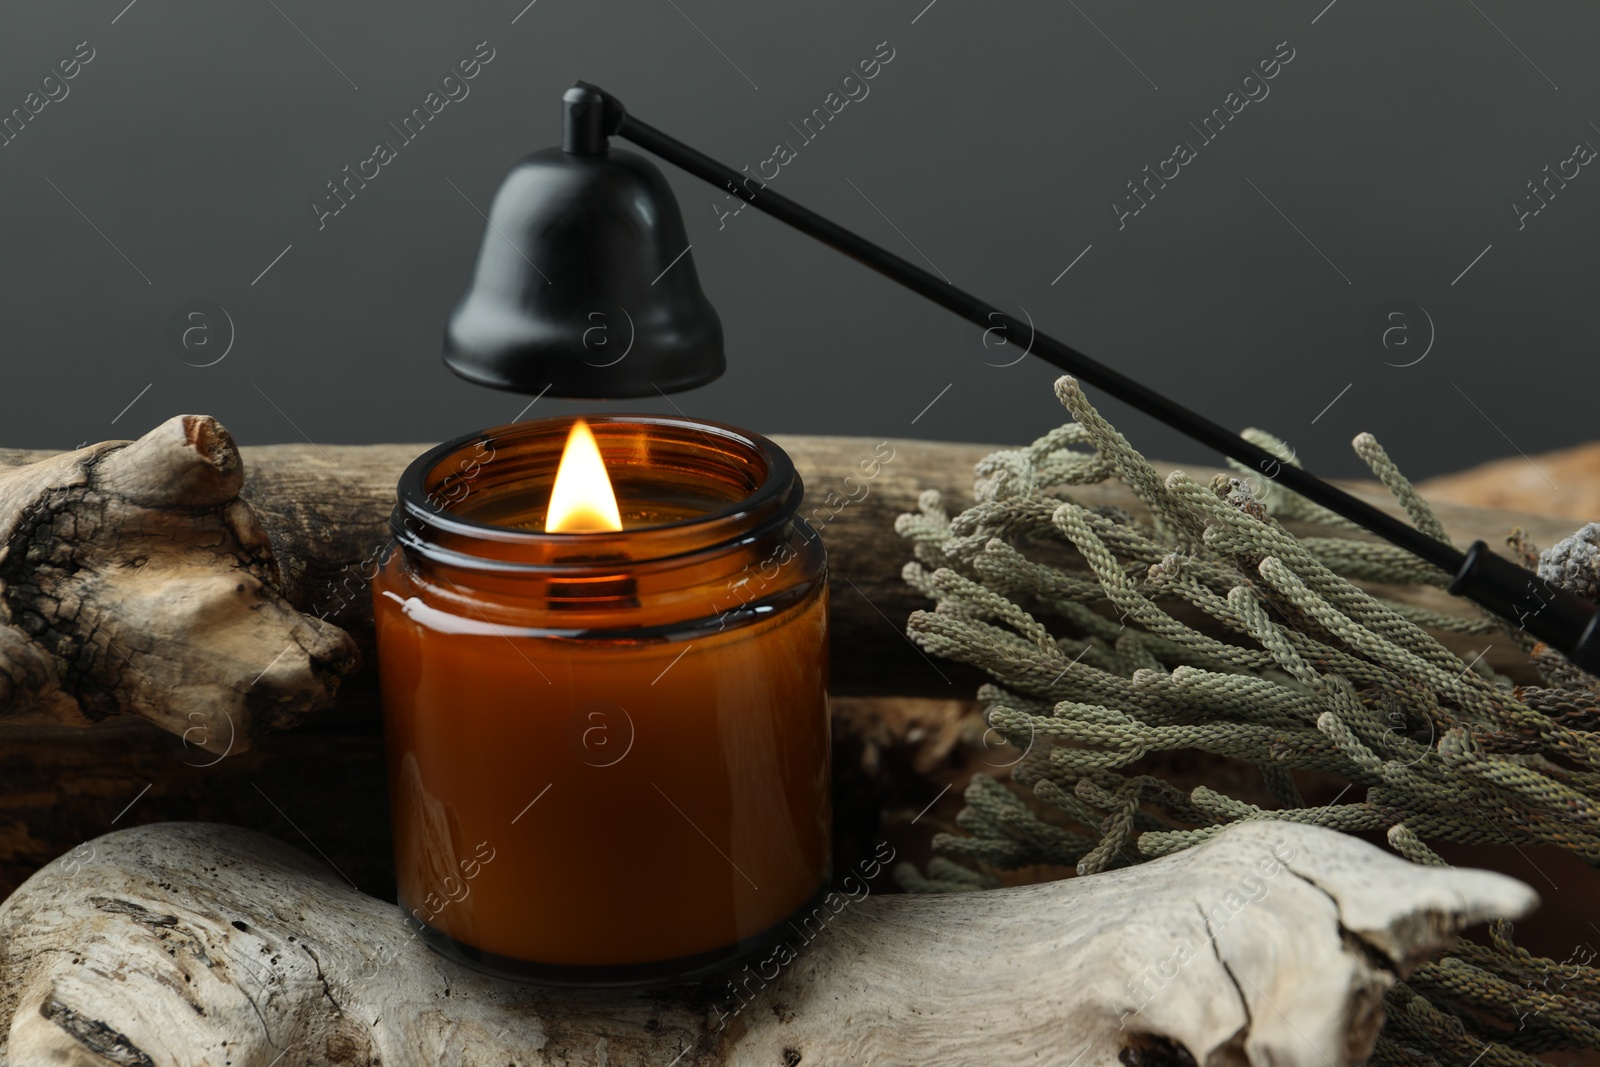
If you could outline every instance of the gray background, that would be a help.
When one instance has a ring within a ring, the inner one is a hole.
[[[243,443],[433,441],[517,417],[528,400],[459,382],[437,359],[440,330],[468,275],[488,201],[511,161],[558,139],[559,93],[578,77],[606,86],[643,118],[736,167],[757,164],[883,40],[894,60],[773,182],[776,189],[990,299],[1023,308],[1041,328],[1235,428],[1258,425],[1284,436],[1313,471],[1357,474],[1348,439],[1371,429],[1414,477],[1591,439],[1599,373],[1590,354],[1600,173],[1588,166],[1520,231],[1512,205],[1530,181],[1600,135],[1593,4],[1492,0],[1179,3],[822,0],[788,5],[707,0],[497,0],[431,3],[32,1],[0,9],[0,112],[10,112],[80,40],[97,56],[0,156],[6,446],[60,447],[137,434],[179,411],[216,414]],[[996,368],[976,329],[753,210],[718,226],[715,190],[671,169],[704,286],[724,318],[731,370],[713,386],[672,398],[683,411],[760,430],[1024,442],[1064,420],[1042,362]],[[480,77],[321,231],[309,203],[347,163],[353,166],[481,40],[496,50]],[[1120,232],[1108,204],[1147,163],[1154,166],[1282,40],[1297,53],[1269,88]],[[211,367],[187,366],[163,338],[169,314],[195,297],[221,304],[236,326],[232,350]],[[1174,433],[1101,398],[1103,408],[1147,454],[1181,460],[1214,458]],[[1373,324],[1398,300],[1425,308],[1436,336],[1425,360],[1407,368],[1429,328],[1408,321],[1411,349],[1383,350]],[[599,408],[545,397],[527,417]],[[626,408],[671,411],[663,399]]]

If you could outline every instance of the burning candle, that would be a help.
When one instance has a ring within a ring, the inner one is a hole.
[[[461,438],[423,454],[401,477],[392,544],[373,584],[399,900],[419,935],[447,956],[499,973],[536,980],[625,983],[709,973],[773,945],[827,887],[831,822],[825,568],[821,542],[797,514],[804,489],[787,455],[764,438],[718,424],[650,416],[517,423]]]

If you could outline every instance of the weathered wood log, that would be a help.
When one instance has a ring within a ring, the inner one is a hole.
[[[283,598],[266,534],[239,495],[244,475],[237,449],[225,430],[209,417],[179,415],[132,443],[106,443],[0,471],[0,718],[86,725],[116,714],[144,717],[206,752],[243,751],[259,733],[331,704],[340,678],[357,664],[356,646],[338,627],[303,615]]]
[[[1179,855],[1089,878],[973,894],[887,898],[871,894],[882,863],[861,872],[858,891],[831,897],[774,953],[716,983],[630,994],[536,989],[495,981],[441,960],[412,938],[395,906],[360,894],[308,857],[256,833],[211,824],[169,823],[109,834],[42,870],[0,908],[0,1022],[8,1033],[6,1063],[88,1067],[210,1064],[385,1065],[624,1064],[671,1065],[762,1064],[989,1065],[997,1059],[1069,1067],[1110,1067],[1152,1054],[1154,1061],[1287,1067],[1346,1067],[1368,1057],[1382,1021],[1382,993],[1471,923],[1528,912],[1537,898],[1516,880],[1488,872],[1413,866],[1351,836],[1295,824],[1255,821]]]
[[[904,635],[905,620],[912,611],[929,605],[899,578],[910,552],[894,530],[895,517],[914,510],[922,490],[939,489],[953,510],[970,505],[974,465],[1001,446],[894,439],[775,435],[774,440],[792,456],[808,490],[802,512],[819,528],[829,554],[833,689],[840,693],[967,697],[982,677],[966,667],[926,658]],[[371,604],[364,577],[378,545],[385,539],[398,473],[429,445],[314,446],[279,445],[244,448],[247,478],[243,494],[262,520],[284,573],[286,594],[292,603],[351,632],[363,649],[369,648]],[[1571,520],[1442,504],[1439,519],[1459,544],[1481,539],[1499,547],[1513,528],[1521,526],[1541,547],[1553,544],[1572,532]],[[1473,618],[1478,609],[1437,588],[1369,586],[1399,600]],[[1083,503],[1116,505],[1142,516],[1148,512],[1123,483],[1114,480],[1073,490]],[[1345,482],[1344,486],[1399,517],[1405,513],[1377,483]],[[1519,670],[1522,655],[1502,640],[1484,658],[1498,670]],[[1472,658],[1485,646],[1481,638],[1445,635],[1445,642]],[[863,478],[859,464],[887,447],[893,454],[873,478]],[[1203,484],[1216,468],[1181,465]],[[1179,465],[1157,463],[1162,476]],[[1195,625],[1214,625],[1196,614]]]
[[[0,529],[8,546],[0,572],[14,616],[0,640],[0,692],[11,678],[10,707],[44,710],[67,720],[85,721],[131,709],[215,752],[240,749],[264,726],[292,719],[320,703],[350,661],[348,644],[332,629],[317,630],[288,610],[268,584],[274,558],[287,605],[349,632],[364,652],[372,651],[369,577],[387,532],[397,476],[425,445],[284,445],[243,448],[243,471],[225,432],[209,419],[184,415],[130,447],[106,443],[65,455],[0,450],[0,462],[33,464],[0,471]],[[780,437],[809,487],[803,512],[819,527],[830,556],[832,676],[837,693],[966,697],[981,679],[973,669],[929,659],[903,633],[906,616],[925,604],[898,576],[910,553],[892,529],[895,516],[913,509],[923,488],[940,488],[955,508],[969,503],[973,466],[992,446],[860,438]],[[1567,534],[1568,520],[1442,505],[1441,520],[1456,539],[1501,542],[1512,527],[1523,526],[1537,543],[1551,544]],[[1399,599],[1460,615],[1477,610],[1436,588],[1376,588]],[[1075,489],[1081,501],[1144,510],[1121,482]],[[1509,642],[1500,641],[1484,657],[1491,666],[1514,673],[1524,669]],[[1446,634],[1446,643],[1473,658],[1483,640]],[[1377,486],[1351,482],[1351,488],[1399,514]],[[861,461],[885,456],[873,477],[863,477]],[[231,594],[222,573],[237,573],[244,589]],[[189,426],[204,427],[203,440],[188,441]],[[1209,468],[1188,467],[1196,477],[1210,477]],[[268,611],[248,613],[258,600]]]

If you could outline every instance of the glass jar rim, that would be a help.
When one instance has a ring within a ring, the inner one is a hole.
[[[398,481],[392,531],[401,544],[439,561],[475,568],[543,571],[575,569],[571,562],[562,562],[561,553],[603,560],[622,550],[632,564],[645,563],[736,544],[759,537],[774,523],[796,515],[803,495],[803,483],[789,455],[763,435],[719,422],[667,415],[621,413],[565,416],[499,425],[459,436],[428,449],[409,464]],[[621,427],[638,427],[643,433],[672,434],[685,441],[693,434],[741,453],[764,469],[759,481],[746,495],[721,507],[681,519],[617,531],[556,533],[494,523],[459,514],[429,491],[430,482],[445,462],[488,444],[492,457],[503,447],[557,434],[564,444],[567,430],[581,417],[601,439]],[[542,559],[512,560],[442,548],[411,526],[414,521],[425,529],[478,545],[502,545]]]

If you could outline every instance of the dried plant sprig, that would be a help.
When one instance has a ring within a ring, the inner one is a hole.
[[[995,453],[978,465],[975,506],[952,517],[932,490],[896,526],[914,550],[904,578],[937,605],[912,615],[907,632],[924,651],[982,667],[995,681],[979,690],[991,727],[1025,752],[1005,781],[979,774],[966,791],[959,834],[939,834],[927,873],[905,872],[908,889],[959,892],[999,884],[994,872],[1040,863],[1072,866],[1085,875],[1182,850],[1241,820],[1284,819],[1353,832],[1384,831],[1392,848],[1415,863],[1443,864],[1430,842],[1555,846],[1600,865],[1600,683],[1491,616],[1448,614],[1379,598],[1352,581],[1443,586],[1448,576],[1251,471],[1201,484],[1179,471],[1164,478],[1091,405],[1073,378],[1061,378],[1055,392],[1074,419],[1025,448]],[[1393,991],[1377,1063],[1532,1065],[1532,1053],[1561,1048],[1600,1048],[1600,972],[1588,963],[1537,958],[1514,946],[1508,924],[1495,925],[1488,945],[1467,942]],[[1129,770],[1153,754],[1195,750],[1254,764],[1272,806],[1250,803],[1204,785],[1185,790],[1155,774]],[[1511,543],[1551,583],[1591,597],[1600,591],[1600,523],[1541,554],[1519,530]],[[1508,632],[1543,685],[1525,686],[1456,656],[1426,628],[1461,633]],[[1372,436],[1362,433],[1352,445],[1422,533],[1449,542],[1442,523]],[[1148,519],[1076,499],[1073,490],[1116,477],[1148,508]],[[1334,774],[1349,784],[1330,804],[1307,805],[1294,772]],[[1293,463],[1293,454],[1272,435],[1252,429],[1246,436]],[[1297,536],[1282,521],[1320,528]]]

